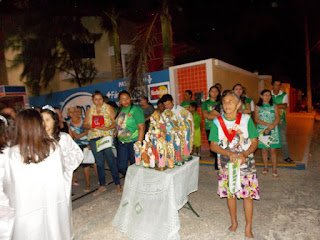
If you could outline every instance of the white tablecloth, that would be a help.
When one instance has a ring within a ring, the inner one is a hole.
[[[116,214],[113,220],[112,225],[126,234],[132,239],[143,240],[172,239],[180,239],[179,233],[180,225],[178,210],[184,206],[188,200],[188,194],[198,190],[199,162],[199,157],[193,157],[193,159],[187,162],[182,166],[177,166],[173,169],[168,169],[164,171],[158,171],[153,169],[145,168],[141,166],[131,165],[128,169],[125,179],[124,189],[121,202]]]

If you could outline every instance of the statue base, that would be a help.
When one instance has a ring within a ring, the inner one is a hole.
[[[175,165],[180,166],[181,166],[185,163],[182,161],[180,162],[176,162]]]
[[[161,167],[155,166],[155,170],[162,171],[166,170],[168,167],[167,166],[163,167]]]
[[[189,161],[193,159],[194,158],[190,155],[188,156],[184,156],[183,159],[185,161]]]

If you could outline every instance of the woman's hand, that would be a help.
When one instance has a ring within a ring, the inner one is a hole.
[[[264,131],[267,136],[270,132],[271,130],[268,126],[268,128],[264,130]]]
[[[237,163],[236,160],[240,158],[241,160],[241,161],[240,165],[244,164],[246,162],[246,158],[244,154],[243,153],[237,154],[239,153],[231,153],[229,157],[231,162],[236,163]]]

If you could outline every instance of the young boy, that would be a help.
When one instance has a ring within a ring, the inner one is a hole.
[[[201,122],[202,120],[200,116],[197,112],[198,106],[196,102],[191,102],[189,106],[189,110],[193,116],[194,122],[194,132],[193,155],[198,155],[201,159]]]

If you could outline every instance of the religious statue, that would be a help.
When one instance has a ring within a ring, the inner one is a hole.
[[[143,165],[143,167],[149,167],[149,160],[150,158],[147,151],[148,151],[148,145],[147,147],[148,143],[144,140],[143,141],[143,145],[142,145],[140,150],[141,154],[141,158]]]
[[[155,168],[155,156],[152,150],[152,145],[149,141],[148,146],[148,152],[147,150],[148,154],[149,158],[150,156],[149,161],[149,167],[151,168]]]
[[[173,168],[175,167],[174,163],[175,155],[175,151],[174,146],[172,142],[167,142],[167,154],[168,168]]]
[[[191,154],[193,146],[194,128],[193,118],[190,112],[185,109],[182,109],[179,114],[178,120],[179,128],[180,128],[182,132],[182,137],[181,142],[183,153],[182,151],[183,157],[183,159],[186,160],[192,159]]]
[[[158,155],[158,162],[156,162],[156,170],[160,170],[162,171],[166,169],[167,157],[166,141],[165,140],[163,137],[160,137],[157,142],[157,147]]]
[[[173,141],[175,156],[175,164],[180,166],[184,164],[182,156],[182,150],[181,141],[182,135],[180,131],[175,131],[173,137]]]
[[[140,165],[141,161],[141,155],[140,153],[141,143],[142,142],[139,141],[135,142],[133,147],[134,149],[135,164],[138,165]]]
[[[170,110],[166,110],[163,114],[163,116],[165,124],[167,134],[166,135],[166,140],[167,142],[171,142],[172,140],[172,136],[169,134],[172,128],[176,126],[177,126],[177,122],[173,120],[174,118],[174,113]]]

